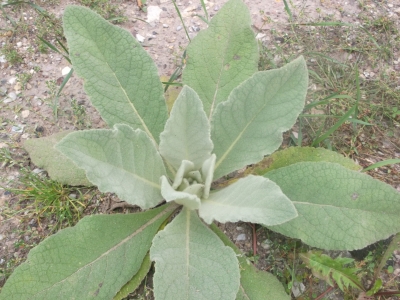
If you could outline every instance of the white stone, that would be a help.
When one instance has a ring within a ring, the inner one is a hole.
[[[63,68],[61,72],[62,74],[62,76],[66,76],[71,70],[71,68],[67,66]]]
[[[160,7],[156,6],[148,6],[147,9],[147,22],[149,23],[154,22],[158,22],[160,18],[160,13],[161,15],[162,10]]]
[[[141,43],[143,43],[145,39],[145,37],[139,34],[136,34],[136,39]]]
[[[21,114],[22,118],[27,118],[29,116],[30,112],[29,110],[25,110],[21,112]]]

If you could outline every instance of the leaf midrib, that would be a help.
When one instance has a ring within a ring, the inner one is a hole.
[[[116,75],[116,74],[113,70],[109,64],[108,60],[106,59],[104,54],[101,50],[102,47],[99,47],[99,43],[98,39],[92,39],[92,40],[96,46],[96,49],[101,55],[118,84],[123,92],[124,95],[127,101],[131,107],[134,113],[138,118],[144,129],[144,130],[154,142],[157,150],[159,146],[157,142],[152,134],[148,128],[145,122],[138,112],[137,110],[131,101],[129,96],[125,89],[122,85],[121,82]],[[90,37],[92,33],[87,30],[87,26],[81,23],[81,27],[79,28],[83,28],[86,29],[86,32]],[[75,31],[73,34],[80,36],[81,40],[86,38],[81,34],[79,34],[79,31]],[[76,21],[80,22],[80,19]]]
[[[249,126],[253,123],[254,119],[258,117],[269,103],[269,101],[266,101],[254,116],[254,117],[249,120],[246,125],[235,140],[234,140],[221,157],[216,163],[215,166],[215,170],[219,169],[218,168],[225,159],[236,145]],[[297,69],[297,67],[295,71],[293,71],[292,76],[288,77],[283,84],[281,84],[280,88],[277,90],[275,92],[270,98],[271,99],[285,87],[285,83],[292,78],[293,74]],[[228,97],[228,99],[226,103],[232,98]],[[247,80],[254,77],[254,75],[253,75]],[[254,74],[258,74],[260,73],[256,73]]]
[[[161,212],[146,223],[138,228],[137,230],[109,249],[103,253],[98,257],[92,261],[86,264],[69,275],[62,280],[59,281],[47,288],[37,292],[37,293],[33,295],[36,296],[52,288],[57,285],[62,283],[68,279],[82,270],[92,265],[110,253],[129,241],[137,235],[139,234],[149,226],[150,226],[165,215],[166,214],[174,210],[178,207],[176,204],[169,204],[169,206],[167,207]]]

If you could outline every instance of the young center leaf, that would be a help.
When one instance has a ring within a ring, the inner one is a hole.
[[[151,259],[155,261],[154,292],[156,299],[217,299],[221,300],[228,299],[235,299],[239,287],[240,273],[238,263],[235,252],[224,244],[199,218],[195,211],[184,208],[180,214],[160,232],[155,236],[150,252]]]
[[[162,199],[161,192],[160,177],[167,174],[161,157],[157,151],[153,142],[146,133],[139,129],[134,130],[127,125],[118,124],[111,130],[94,130],[80,131],[69,134],[56,145],[57,149],[81,168],[85,169],[87,177],[93,184],[97,185],[100,191],[105,192],[113,192],[117,194],[119,198],[131,204],[137,205],[144,209],[153,207],[159,203]]]
[[[162,224],[177,207],[173,205],[166,205],[143,213],[110,215],[96,215],[85,217],[74,227],[65,229],[43,241],[40,245],[31,250],[26,261],[17,268],[5,284],[0,295],[1,300],[14,300],[29,299],[33,300],[52,299],[112,299],[124,284],[128,282],[139,269],[146,254],[149,250],[152,240]]]
[[[208,29],[201,31],[192,41],[188,46],[186,51],[187,55],[187,63],[182,75],[183,83],[188,85],[195,90],[203,102],[206,114],[210,119],[218,103],[225,101],[232,90],[239,84],[248,78],[257,71],[258,65],[258,48],[254,33],[250,26],[251,23],[250,14],[245,4],[240,0],[230,0],[224,5],[210,23]]]
[[[217,179],[246,165],[258,162],[265,156],[275,151],[282,143],[282,133],[292,127],[304,106],[308,83],[308,73],[304,57],[300,57],[279,69],[258,72],[234,89],[229,96],[228,100],[218,105],[211,121],[211,138],[214,143],[214,152],[217,157],[214,178]]]
[[[269,226],[270,229],[290,237],[301,239],[307,244],[316,247],[331,250],[351,250],[360,249],[379,240],[384,239],[400,231],[400,194],[392,187],[365,174],[350,170],[338,164],[325,162],[301,162],[266,173],[265,177],[271,179],[281,188],[283,192],[294,204],[298,212],[298,217],[286,223],[275,226]]]
[[[160,137],[160,154],[177,170],[180,166],[183,160],[191,161],[194,165],[194,169],[199,169],[204,161],[210,157],[213,146],[210,136],[210,129],[209,122],[203,108],[202,103],[195,91],[188,86],[184,86],[181,92],[175,102],[171,112],[170,116]]]
[[[85,79],[85,90],[90,97],[93,104],[99,111],[102,117],[110,127],[117,123],[127,124],[135,129],[139,128],[144,130],[157,144],[167,118],[167,109],[163,94],[163,88],[158,76],[157,68],[151,58],[131,34],[127,31],[111,24],[94,12],[87,8],[75,6],[68,6],[65,10],[63,20],[64,32],[68,42],[70,58],[77,74]]]
[[[295,207],[275,183],[260,176],[250,175],[241,179],[227,187],[219,191],[211,193],[208,199],[203,199],[199,210],[199,214],[204,221],[210,224],[215,220],[222,223],[239,221],[257,223],[268,225],[272,225],[281,224],[296,217],[297,213]]]

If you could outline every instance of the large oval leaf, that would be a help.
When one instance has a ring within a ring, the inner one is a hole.
[[[187,63],[182,75],[183,82],[191,87],[196,91],[203,103],[206,114],[210,119],[218,103],[226,100],[233,89],[239,84],[248,78],[257,71],[258,63],[258,46],[253,32],[250,26],[251,22],[249,11],[245,4],[240,0],[230,0],[219,11],[209,24],[209,28],[200,32],[192,41],[187,48]]]
[[[150,252],[151,259],[155,261],[154,289],[155,299],[191,300],[200,299],[206,300],[215,299],[223,300],[228,299],[234,300],[239,287],[240,274],[238,262],[234,251],[226,246],[222,242],[199,218],[196,212],[184,208],[178,216],[155,236]]]
[[[298,217],[286,223],[275,226],[269,226],[270,229],[291,237],[301,239],[309,245],[330,250],[351,250],[363,248],[368,245],[400,231],[400,193],[390,186],[367,175],[345,168],[338,164],[325,162],[303,162],[268,172],[265,176],[277,183],[285,194],[291,199],[298,212]]]
[[[297,216],[296,210],[292,203],[276,184],[272,181],[260,176],[249,175],[222,189],[211,193],[208,199],[203,199],[199,209],[199,215],[206,223],[210,224],[215,220],[222,223],[239,221],[271,225],[281,224]]]
[[[167,174],[161,157],[155,148],[154,144],[150,139],[146,133],[139,129],[133,130],[130,126],[119,124],[114,126],[114,130],[94,130],[80,131],[69,134],[56,145],[57,149],[70,159],[78,166],[86,170],[87,178],[103,192],[114,192],[123,200],[131,204],[135,204],[143,208],[151,208],[158,204],[162,199],[161,192],[160,177]]]
[[[319,162],[330,162],[337,163],[351,170],[360,171],[362,167],[349,158],[345,157],[339,153],[322,148],[306,147],[289,147],[289,148],[277,151],[245,170],[245,174],[263,175],[270,171],[291,165],[300,162],[310,161]]]
[[[135,129],[139,128],[144,130],[157,144],[167,118],[167,109],[163,94],[162,84],[159,79],[157,68],[151,58],[131,34],[127,31],[111,24],[89,9],[76,6],[68,6],[65,10],[63,20],[65,34],[68,42],[70,58],[77,73],[85,79],[85,90],[90,97],[93,104],[99,111],[102,117],[110,127],[117,123],[127,124]]]
[[[214,143],[214,152],[217,157],[214,178],[217,179],[249,164],[258,162],[265,156],[275,151],[282,142],[282,133],[292,127],[304,106],[308,83],[308,74],[305,60],[301,57],[279,69],[265,71],[257,73],[233,90],[227,101],[219,104],[212,119],[211,128],[211,136]]]
[[[84,170],[79,168],[69,159],[54,148],[54,145],[67,135],[73,131],[63,131],[47,137],[25,140],[24,147],[28,152],[33,163],[37,166],[46,170],[50,178],[63,184],[71,185],[75,186],[80,185],[89,186],[93,185],[87,180]]]
[[[144,213],[109,215],[96,215],[85,217],[74,227],[65,229],[43,241],[40,245],[30,251],[27,261],[18,267],[7,281],[0,295],[1,300],[21,299],[42,300],[67,299],[112,299],[124,284],[128,282],[141,266],[144,258],[150,247],[153,238],[163,222],[169,217],[176,207],[175,205],[167,205]]]

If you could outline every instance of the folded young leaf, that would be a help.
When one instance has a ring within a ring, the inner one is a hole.
[[[229,96],[228,100],[219,104],[212,118],[211,129],[211,138],[214,143],[214,152],[217,157],[214,178],[217,179],[246,165],[258,162],[266,155],[270,154],[282,144],[282,133],[292,127],[303,108],[308,85],[307,67],[304,59],[300,57],[279,69],[258,72],[234,89]]]
[[[85,169],[87,177],[93,184],[97,185],[100,191],[105,192],[114,192],[123,200],[131,204],[135,204],[143,208],[151,208],[158,204],[162,199],[159,180],[162,175],[166,175],[166,171],[161,157],[155,148],[153,141],[142,130],[138,129],[134,130],[130,127],[122,124],[118,124],[111,130],[96,130],[80,131],[69,134],[56,145],[57,149],[70,159],[78,166]]]
[[[187,86],[184,87],[176,100],[172,109],[170,116],[160,137],[160,153],[175,169],[179,168],[183,160],[191,161],[194,165],[194,169],[199,169],[204,161],[210,157],[213,146],[210,136],[210,127],[209,122],[203,108],[203,104],[194,90]]]
[[[161,191],[162,195],[167,202],[175,201],[175,202],[188,208],[192,210],[197,209],[198,209],[200,204],[200,200],[198,196],[197,195],[188,193],[184,191],[177,191],[173,189],[165,176],[161,176],[161,184],[162,188]]]
[[[266,173],[265,176],[276,183],[294,204],[298,212],[298,217],[286,223],[275,226],[269,226],[270,229],[290,237],[302,239],[305,243],[315,247],[332,250],[353,250],[362,248],[379,240],[384,239],[400,231],[400,194],[392,187],[365,174],[350,170],[338,164],[325,162],[301,162]]]
[[[187,63],[182,75],[183,83],[188,85],[195,90],[203,102],[205,111],[209,119],[218,104],[227,99],[231,91],[239,84],[248,78],[257,71],[258,65],[258,46],[252,30],[250,26],[251,20],[249,12],[245,4],[240,0],[230,0],[225,4],[211,21],[209,25],[208,29],[201,31],[191,42],[188,46],[186,51],[187,55]]]
[[[73,131],[63,131],[53,135],[36,139],[25,140],[24,147],[28,152],[33,163],[37,166],[46,170],[51,179],[67,185],[78,186],[78,185],[89,186],[93,185],[87,180],[84,170],[79,168],[68,158],[55,149],[54,145],[60,141],[64,137]]]
[[[282,224],[296,217],[297,213],[295,207],[278,186],[274,182],[263,177],[250,175],[241,179],[225,188],[216,192],[211,193],[208,199],[203,199],[199,211],[199,215],[206,223],[210,224],[215,220],[222,223],[242,221],[270,225]]]
[[[70,58],[77,73],[85,79],[85,90],[90,97],[93,104],[99,111],[102,117],[110,127],[119,123],[130,125],[134,129],[139,128],[146,132],[157,144],[167,118],[167,109],[163,94],[163,88],[158,76],[158,70],[151,58],[136,39],[127,31],[110,23],[88,8],[75,6],[68,6],[65,10],[63,20],[64,32],[68,42]]]
[[[177,207],[173,205],[167,205],[143,213],[131,214],[105,215],[94,215],[83,218],[75,227],[65,229],[43,241],[40,245],[31,250],[25,263],[21,264],[10,277],[3,288],[0,299],[5,300],[16,300],[27,299],[36,300],[73,299],[112,299],[125,283],[129,281],[139,269],[146,254],[149,250],[152,240],[162,224]]]
[[[155,261],[154,292],[156,299],[188,299],[192,300],[199,299],[217,299],[221,300],[230,299],[235,299],[239,286],[240,274],[239,267],[235,253],[232,249],[224,245],[220,239],[200,220],[196,212],[185,209],[155,237],[150,252],[151,259]]]

